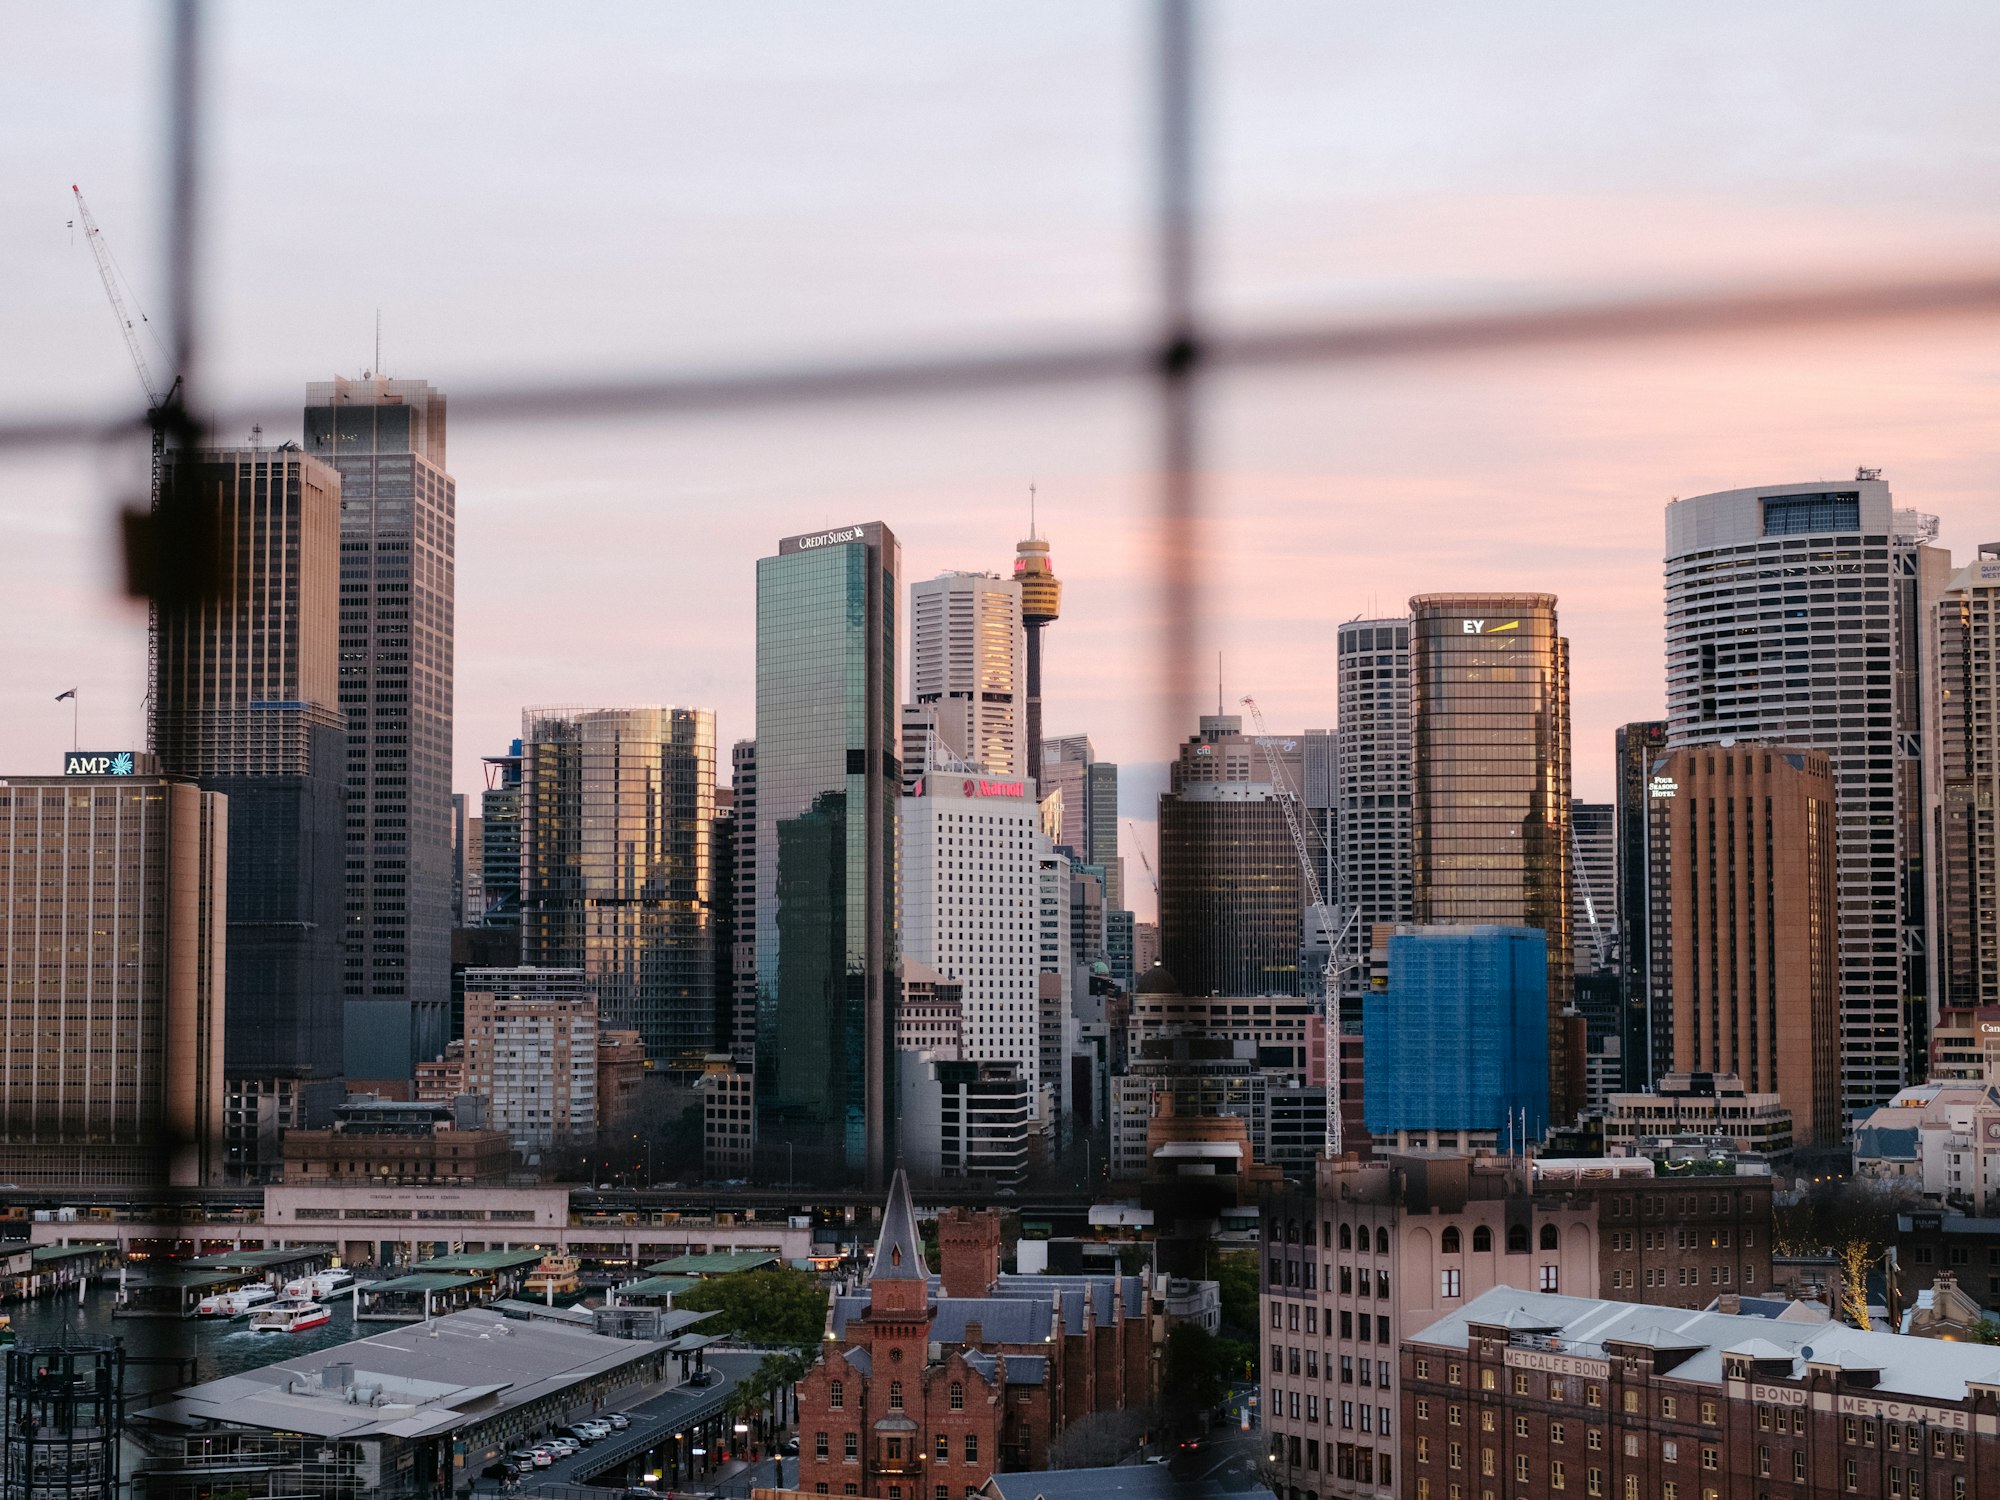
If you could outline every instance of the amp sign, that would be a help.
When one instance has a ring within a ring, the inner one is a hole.
[[[67,777],[128,777],[134,775],[134,753],[129,751],[115,752],[88,752],[72,751],[65,754],[63,775]]]

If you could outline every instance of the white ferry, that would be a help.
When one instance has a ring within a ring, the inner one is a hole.
[[[277,1300],[278,1293],[267,1284],[259,1283],[205,1298],[197,1305],[196,1314],[203,1317],[242,1317],[261,1305]]]
[[[249,1327],[252,1332],[298,1332],[329,1323],[332,1316],[330,1309],[315,1301],[286,1299],[262,1308],[251,1316]]]
[[[337,1297],[352,1294],[355,1289],[355,1278],[349,1270],[334,1268],[289,1282],[284,1289],[285,1298],[312,1301],[324,1301]]]

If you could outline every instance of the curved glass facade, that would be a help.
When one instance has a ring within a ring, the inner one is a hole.
[[[882,1181],[893,1144],[888,1091],[896,964],[896,857],[900,767],[896,757],[899,545],[887,527],[875,523],[781,541],[778,555],[759,560],[757,595],[757,958],[756,1089],[759,1175],[785,1172],[791,1180]]]
[[[1411,830],[1415,920],[1427,924],[1492,924],[1538,928],[1546,939],[1551,1115],[1566,1121],[1581,1105],[1580,1078],[1572,1078],[1561,1016],[1572,1000],[1570,909],[1570,745],[1567,641],[1558,633],[1555,596],[1524,594],[1422,595],[1411,600],[1412,746],[1415,770]]]

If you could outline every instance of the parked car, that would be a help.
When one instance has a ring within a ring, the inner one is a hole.
[[[719,1379],[718,1374],[715,1370],[705,1367],[694,1370],[688,1377],[687,1384],[694,1387],[701,1388],[714,1384]]]
[[[614,1430],[624,1430],[630,1427],[631,1419],[623,1413],[614,1412],[607,1415],[605,1419]]]

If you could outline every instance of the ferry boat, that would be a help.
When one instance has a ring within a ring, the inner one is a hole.
[[[331,1322],[332,1312],[323,1304],[309,1300],[286,1299],[262,1308],[251,1316],[249,1327],[251,1332],[299,1332]]]
[[[546,1254],[524,1281],[525,1295],[546,1299],[576,1295],[581,1292],[580,1263],[575,1256],[554,1252]]]
[[[288,1283],[284,1290],[285,1297],[293,1300],[322,1301],[353,1293],[357,1284],[351,1271],[340,1268],[333,1268]]]
[[[278,1293],[268,1285],[260,1283],[204,1298],[196,1307],[196,1315],[204,1317],[242,1317],[261,1305],[277,1300]]]

